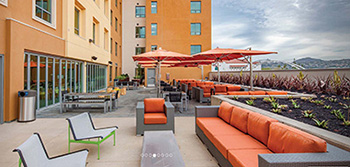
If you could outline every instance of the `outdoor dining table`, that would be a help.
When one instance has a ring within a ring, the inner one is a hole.
[[[115,95],[115,92],[109,92],[111,93],[105,92],[93,92],[89,93],[68,93],[64,94],[63,98],[63,102],[66,102],[67,98],[68,97],[72,97],[74,99],[80,100],[79,99],[84,97],[85,98],[92,98],[90,99],[96,98],[100,98],[98,97],[103,96],[107,97],[106,96],[110,98],[110,102],[112,101],[113,95]],[[108,104],[110,105],[110,108],[112,108],[112,103]]]
[[[188,101],[187,94],[184,92],[180,92],[182,93],[181,97],[183,102],[185,102],[185,109],[187,112],[188,105]],[[163,98],[167,98],[165,97],[169,96],[169,93],[173,93],[175,91],[163,91],[162,94]]]

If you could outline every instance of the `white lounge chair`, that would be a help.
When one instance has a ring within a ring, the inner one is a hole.
[[[88,150],[86,149],[81,150],[74,152],[53,157],[49,157],[45,148],[43,144],[40,135],[37,133],[35,133],[21,145],[12,151],[14,152],[18,152],[19,156],[20,156],[19,163],[19,167],[21,167],[22,162],[23,163],[24,167],[63,167],[61,166],[68,167],[85,167],[86,165],[86,161],[88,153]]]
[[[69,123],[68,128],[68,152],[70,152],[70,143],[77,143],[94,144],[98,145],[98,159],[100,159],[100,144],[111,136],[113,135],[114,137],[114,147],[115,145],[115,132],[118,127],[116,126],[112,127],[108,127],[96,129],[92,121],[90,113],[86,112],[81,114],[80,114],[67,119]],[[74,139],[71,139],[70,135],[70,131],[72,132],[73,136]],[[90,141],[90,139],[97,139],[97,141]]]

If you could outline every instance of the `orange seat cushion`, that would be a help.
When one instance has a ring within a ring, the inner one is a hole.
[[[232,111],[230,120],[230,124],[245,133],[249,132],[248,131],[247,128],[248,120],[248,116],[251,111],[235,106],[234,107]]]
[[[310,134],[289,126],[276,122],[277,123],[272,123],[270,126],[270,132],[267,147],[272,151],[276,153],[305,153],[326,152],[327,150],[327,146],[326,141],[323,140],[317,137]]]
[[[216,147],[227,160],[228,157],[228,152],[229,150],[252,149],[266,149],[267,147],[252,137],[248,135],[217,135],[219,136],[214,136],[214,140],[213,143]]]
[[[145,113],[144,116],[144,124],[166,124],[167,122],[167,118],[165,114],[163,113]]]
[[[165,100],[162,98],[148,98],[144,99],[145,114],[146,113],[164,113],[164,106]]]
[[[217,93],[226,93],[227,91],[227,86],[225,85],[214,85],[215,91]]]
[[[204,82],[205,85],[210,85],[214,86],[214,83],[212,82]]]
[[[269,154],[273,153],[269,150],[267,149],[246,149],[242,150],[229,150],[228,153],[228,159],[232,166],[237,167],[258,167],[258,154]]]
[[[205,93],[211,93],[211,89],[214,87],[209,85],[205,85],[200,87],[200,88],[203,89],[204,94]]]
[[[196,87],[200,87],[204,85],[206,85],[202,82],[200,82],[196,84],[198,86]]]
[[[227,85],[227,90],[230,91],[240,91],[241,87],[242,86],[229,85],[228,87]]]
[[[284,91],[266,91],[266,94],[269,95],[287,95],[288,93]]]
[[[230,93],[230,91],[226,93],[229,95],[249,95],[249,92],[247,91],[231,91]]]
[[[215,95],[227,95],[227,93],[215,93]]]
[[[209,140],[213,142],[214,140],[214,136],[221,135],[245,135],[245,134],[228,124],[224,121],[221,119],[217,117],[200,117],[202,118],[197,118],[196,122],[198,126],[204,133],[208,138]]]
[[[211,93],[203,93],[203,97],[211,97]]]
[[[249,91],[249,95],[266,95],[266,92],[264,91]]]
[[[248,134],[255,138],[266,145],[267,145],[267,143],[269,135],[269,128],[271,123],[273,122],[277,122],[277,120],[270,118],[254,112],[250,112],[248,116],[248,122],[247,126]]]
[[[227,102],[223,101],[220,105],[218,112],[218,117],[219,117],[225,121],[225,122],[229,123],[230,121],[232,110],[235,107]]]

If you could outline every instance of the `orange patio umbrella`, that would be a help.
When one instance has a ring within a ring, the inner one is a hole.
[[[201,70],[202,82],[203,80],[203,75],[204,77],[203,70],[203,65],[208,65],[213,63],[216,61],[210,60],[185,60],[171,66],[172,67],[198,67],[200,66]]]
[[[158,87],[157,91],[158,89],[157,97],[160,91],[160,75],[161,75],[160,71],[160,67],[163,62],[165,63],[167,61],[179,61],[187,59],[191,57],[190,55],[187,55],[170,51],[164,50],[161,47],[157,50],[150,51],[142,54],[132,56],[133,60],[136,61],[142,62],[149,61],[154,62],[155,60],[155,65],[156,63],[158,69],[158,73],[157,77],[158,83],[157,87]]]
[[[220,73],[219,62],[233,60],[231,59],[235,59],[242,58],[243,57],[247,59],[249,56],[250,60],[249,59],[250,66],[250,73],[251,77],[250,86],[252,90],[252,86],[253,83],[252,78],[252,63],[251,56],[256,55],[273,54],[277,54],[277,52],[262,51],[252,50],[251,49],[251,48],[245,50],[241,49],[221,48],[217,47],[217,48],[199,53],[195,54],[192,59],[195,60],[215,60],[216,63],[218,67],[218,81],[220,84]]]

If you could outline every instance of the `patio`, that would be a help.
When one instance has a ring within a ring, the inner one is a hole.
[[[85,148],[89,149],[89,153],[87,161],[89,167],[114,166],[140,166],[143,137],[136,137],[136,127],[135,108],[137,102],[149,97],[155,97],[155,89],[141,88],[140,90],[129,90],[125,96],[121,96],[119,100],[118,109],[112,111],[105,114],[100,111],[95,111],[91,112],[94,122],[96,127],[102,127],[118,125],[117,136],[117,144],[113,148],[113,140],[106,140],[101,146],[101,159],[97,161],[97,148],[95,145],[79,144],[71,144],[71,150],[73,151]],[[38,118],[36,121],[28,123],[21,123],[15,122],[4,124],[0,127],[0,133],[4,134],[0,140],[0,147],[1,151],[0,164],[7,166],[18,166],[18,154],[11,151],[24,142],[34,132],[38,132],[41,136],[48,152],[49,156],[53,156],[66,153],[68,149],[67,138],[67,121],[64,119],[82,112],[70,112],[59,114],[59,107],[55,106],[41,111],[37,113]],[[207,150],[205,146],[198,138],[195,133],[194,106],[199,105],[208,105],[194,102],[190,100],[188,110],[182,113],[176,112],[175,124],[176,132],[175,137],[186,166],[198,166],[205,167],[218,166],[216,161]]]

